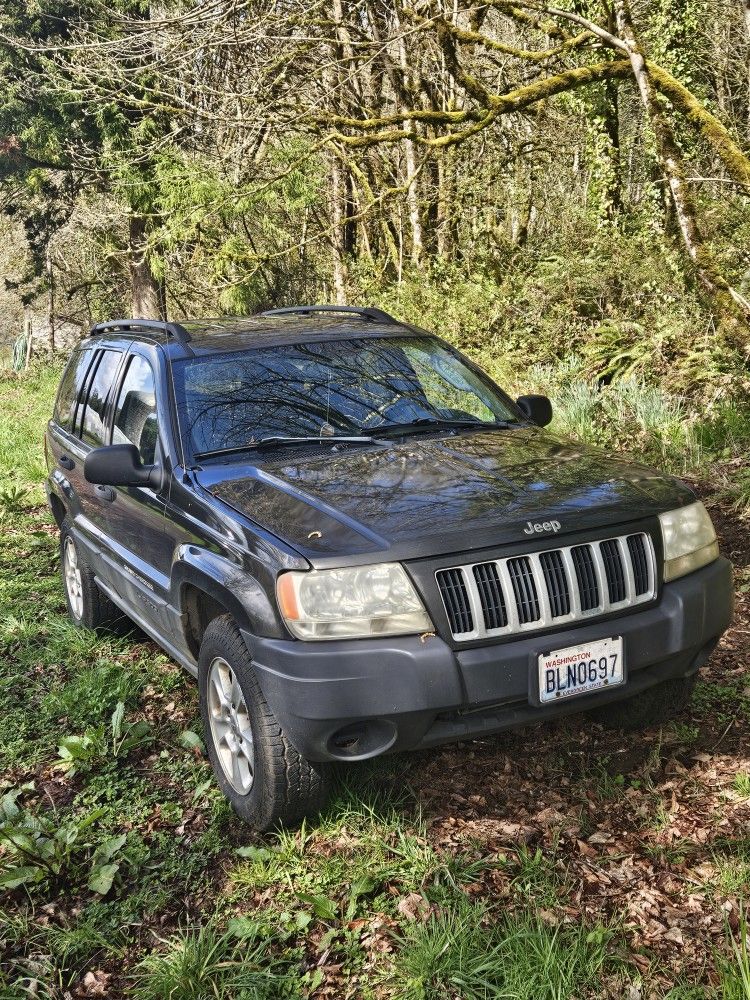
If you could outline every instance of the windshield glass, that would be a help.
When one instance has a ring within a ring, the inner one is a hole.
[[[429,420],[466,420],[491,424],[518,419],[510,403],[488,380],[475,373],[452,352],[431,336],[353,339],[266,347],[175,362],[174,370],[180,426],[185,441],[194,455],[245,446],[271,436],[326,437],[366,434],[392,426],[424,423]]]

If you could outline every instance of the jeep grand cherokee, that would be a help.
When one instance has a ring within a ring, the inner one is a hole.
[[[296,307],[245,318],[168,323],[125,319],[98,325],[74,353],[65,372],[47,434],[49,503],[60,528],[62,577],[70,616],[77,624],[96,628],[123,611],[198,680],[207,750],[219,784],[239,814],[259,829],[298,820],[323,805],[332,763],[462,740],[586,709],[605,724],[635,727],[658,721],[686,705],[697,673],[731,620],[731,565],[720,556],[711,519],[689,488],[669,476],[550,433],[551,404],[541,395],[510,399],[481,370],[442,340],[373,308]]]

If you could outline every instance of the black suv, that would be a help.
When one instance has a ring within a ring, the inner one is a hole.
[[[442,340],[374,309],[319,306],[274,310],[249,318],[166,323],[128,319],[99,324],[74,353],[62,379],[47,437],[49,502],[61,532],[61,568],[69,612],[74,622],[93,628],[124,612],[198,679],[207,749],[219,783],[239,814],[259,829],[297,820],[323,803],[331,764],[470,738],[584,709],[603,722],[632,728],[659,720],[687,703],[696,674],[731,621],[731,564],[720,556],[710,518],[689,488],[670,477],[543,431],[552,413],[546,397],[508,398],[482,371]]]

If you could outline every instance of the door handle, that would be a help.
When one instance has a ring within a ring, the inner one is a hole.
[[[108,486],[104,485],[95,485],[95,493],[98,498],[105,501],[111,502],[115,500],[116,496],[115,490]]]
[[[75,462],[70,458],[66,455],[60,455],[59,463],[62,467],[68,470],[71,470],[75,468]]]

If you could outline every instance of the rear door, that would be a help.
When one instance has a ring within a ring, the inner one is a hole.
[[[83,398],[88,377],[96,353],[93,347],[77,349],[71,357],[60,384],[53,415],[47,426],[47,449],[49,476],[54,492],[62,499],[67,511],[67,519],[73,523],[80,514],[80,485],[84,452],[80,439],[76,437],[74,430],[78,401]]]
[[[109,408],[113,389],[124,357],[124,346],[103,345],[85,348],[71,362],[62,382],[54,417],[49,427],[51,478],[65,496],[68,515],[77,539],[83,546],[96,572],[109,582],[111,575],[105,555],[108,544],[98,522],[97,513],[100,503],[98,492],[102,489],[87,482],[83,474],[84,460],[89,451],[105,443]]]

